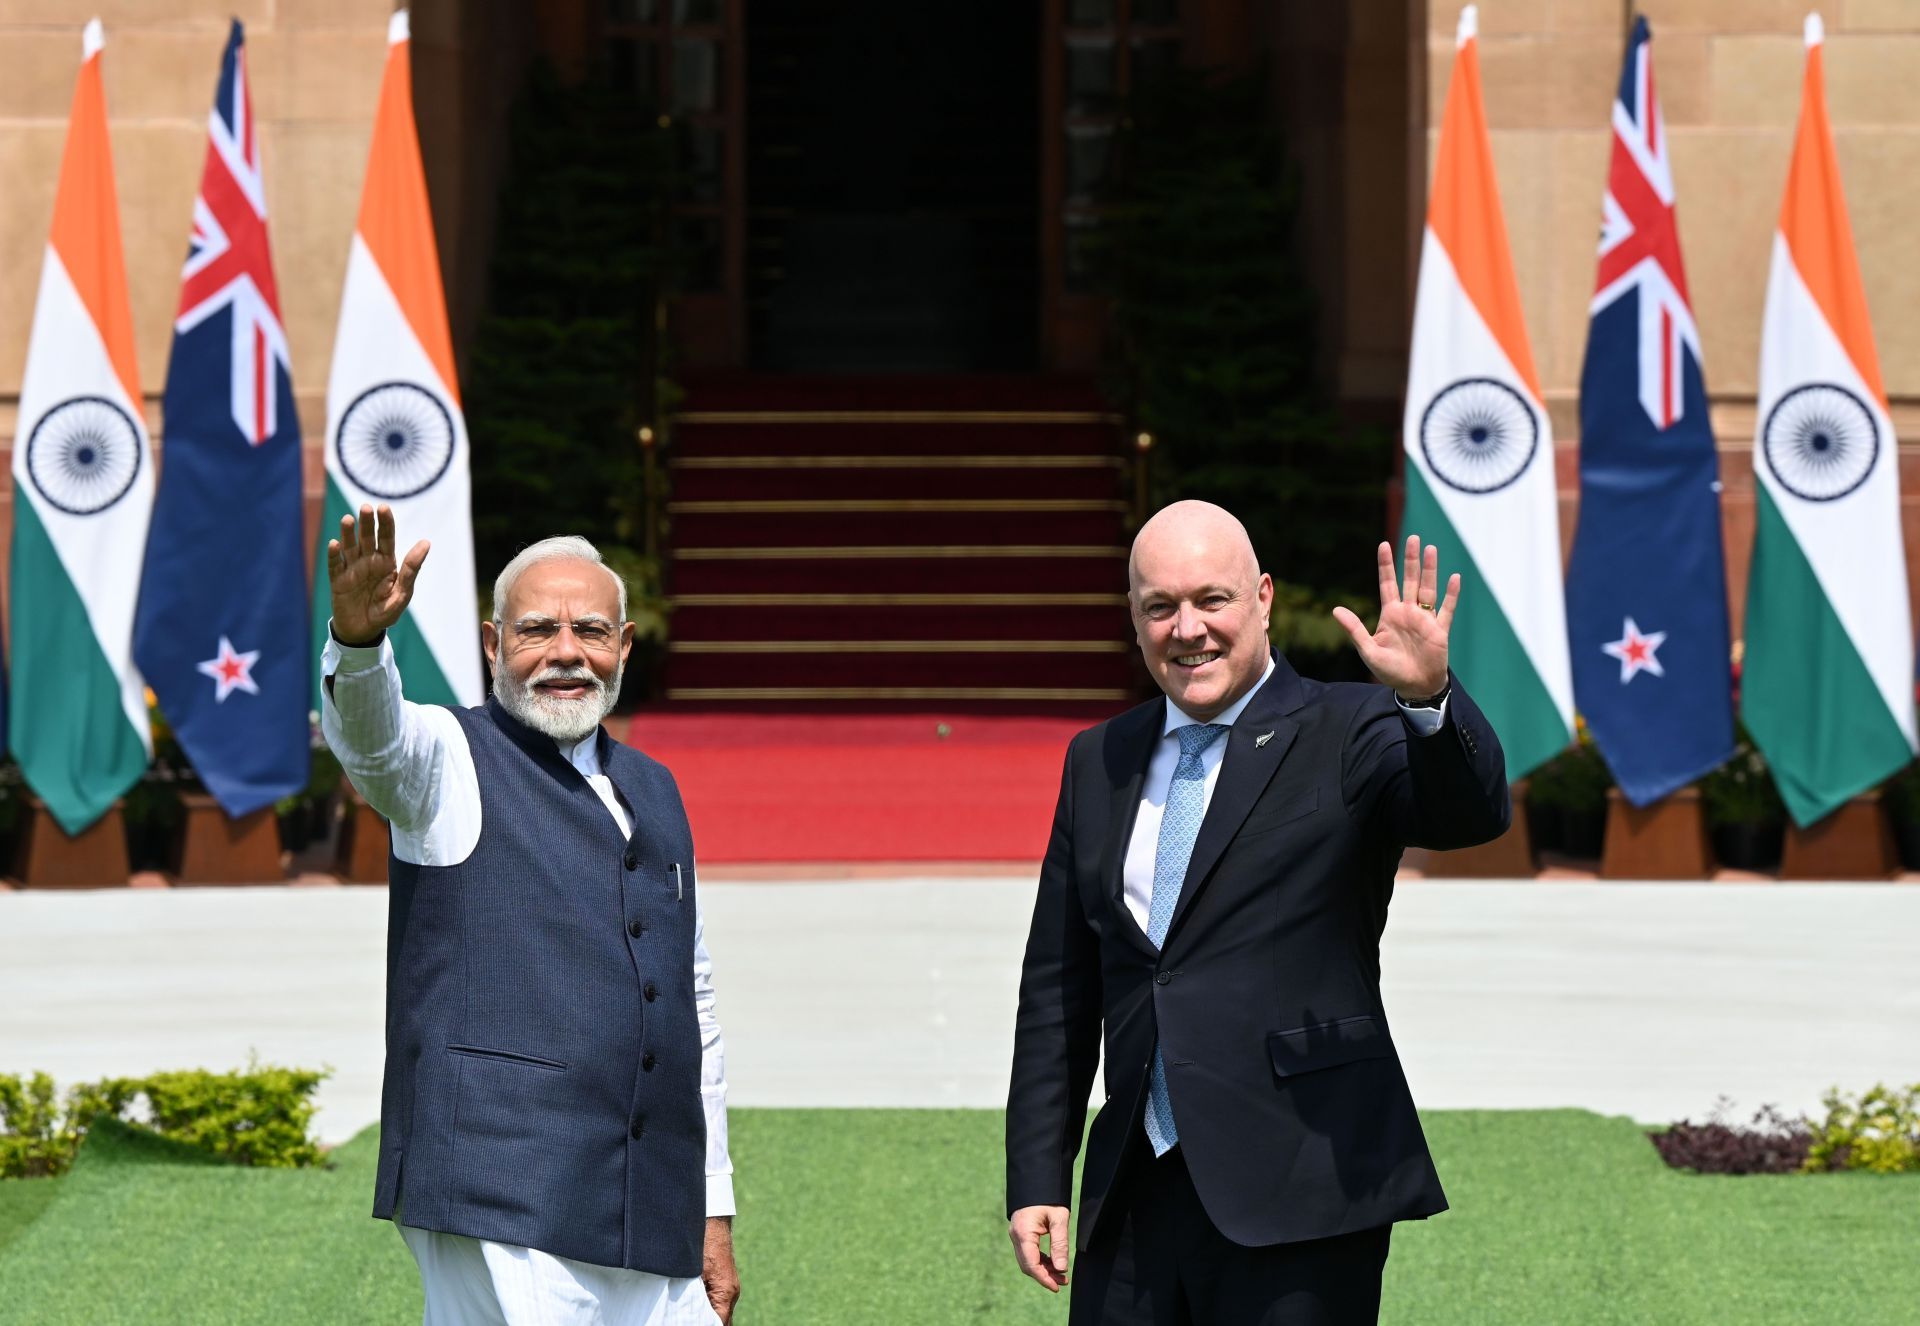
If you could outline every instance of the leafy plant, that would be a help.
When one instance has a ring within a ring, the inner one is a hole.
[[[1088,249],[1092,279],[1113,300],[1117,348],[1110,391],[1155,438],[1154,499],[1203,498],[1229,507],[1245,522],[1263,565],[1324,597],[1364,593],[1373,581],[1368,550],[1379,535],[1391,455],[1384,432],[1351,427],[1334,412],[1319,381],[1314,301],[1291,240],[1301,189],[1267,113],[1265,78],[1178,70],[1142,83],[1116,148],[1118,185],[1111,209]]]
[[[486,310],[478,322],[471,364],[468,415],[474,454],[474,522],[477,560],[482,568],[498,568],[534,538],[574,532],[594,541],[629,584],[632,613],[645,639],[664,639],[666,624],[659,570],[633,549],[647,546],[647,507],[637,430],[661,417],[672,392],[656,375],[664,357],[654,313],[679,261],[667,212],[677,176],[675,133],[661,127],[643,99],[612,87],[603,76],[570,85],[544,64],[532,70],[513,114],[510,159],[500,207]]]
[[[1881,795],[1886,812],[1896,823],[1920,823],[1920,761],[1907,765],[1884,784]]]
[[[1582,720],[1577,723],[1575,741],[1559,755],[1534,771],[1528,782],[1527,800],[1531,806],[1583,813],[1604,813],[1608,789],[1614,785],[1612,774]]]
[[[1901,1089],[1877,1084],[1856,1100],[1836,1088],[1824,1095],[1825,1118],[1813,1125],[1812,1144],[1805,1163],[1808,1170],[1864,1170],[1879,1173],[1920,1172],[1920,1082]]]
[[[1753,743],[1743,725],[1736,729],[1736,747],[1733,756],[1718,769],[1704,776],[1699,783],[1705,815],[1710,826],[1751,825],[1770,825],[1784,822],[1785,808],[1765,758]]]
[[[190,1070],[75,1084],[60,1096],[51,1077],[39,1071],[26,1078],[0,1073],[0,1177],[42,1177],[66,1172],[89,1128],[103,1116],[141,1124],[155,1133],[240,1164],[269,1168],[295,1168],[318,1164],[323,1152],[310,1132],[314,1108],[312,1095],[328,1071],[276,1067],[253,1062],[243,1071],[224,1073]]]
[[[1726,1117],[1732,1101],[1722,1096],[1707,1121],[1697,1124],[1685,1119],[1664,1130],[1650,1132],[1647,1136],[1668,1166],[1708,1174],[1779,1174],[1799,1172],[1806,1167],[1814,1136],[1804,1120],[1789,1119],[1773,1106],[1762,1106],[1746,1124],[1730,1123]]]

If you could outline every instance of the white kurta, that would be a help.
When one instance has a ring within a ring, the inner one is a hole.
[[[390,645],[348,649],[330,638],[322,653],[323,733],[355,787],[390,822],[394,855],[410,863],[446,867],[467,859],[479,843],[482,807],[478,779],[464,731],[450,710],[406,703]],[[424,1326],[707,1326],[717,1320],[699,1278],[678,1279],[579,1262],[535,1250],[406,1226],[403,1191],[396,1222],[419,1267],[425,1298]],[[710,1217],[734,1214],[727,1127],[724,1051],[697,893],[693,979],[702,1048],[701,1091],[707,1129],[707,1213]],[[604,803],[624,836],[631,836],[630,820],[599,760],[593,734],[562,750]]]

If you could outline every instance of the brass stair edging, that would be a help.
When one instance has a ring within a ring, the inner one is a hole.
[[[1121,512],[1127,509],[1125,501],[1096,499],[771,499],[763,500],[685,500],[668,502],[668,511],[684,514],[768,514],[899,513],[1028,512],[1072,513],[1077,512]]]
[[[669,688],[666,693],[667,701],[756,700],[1023,700],[1046,701],[1123,701],[1133,698],[1133,692],[1118,688],[1026,688],[859,687]]]
[[[1134,647],[1123,641],[1079,640],[1043,641],[948,640],[892,640],[856,641],[803,640],[793,641],[699,641],[671,640],[667,646],[670,654],[751,655],[870,653],[943,653],[966,654],[993,653],[1038,654],[1058,653],[1103,654],[1125,654]]]
[[[923,423],[932,424],[992,424],[1117,425],[1122,422],[1119,414],[1095,411],[837,410],[689,410],[672,415],[677,424],[839,424],[862,423],[891,424]]]
[[[936,606],[954,607],[965,606],[1047,607],[1058,606],[1122,606],[1128,601],[1124,593],[1021,594],[1017,593],[895,594],[820,593],[716,594],[673,595],[669,601],[674,607],[810,607],[829,606],[862,607]]]
[[[871,559],[908,560],[972,558],[1125,558],[1129,550],[1125,547],[1101,545],[884,545],[806,546],[780,545],[763,547],[731,546],[676,548],[673,555],[676,560],[751,561],[764,560],[850,560]]]
[[[868,456],[835,454],[786,456],[770,455],[676,457],[669,461],[670,468],[690,470],[811,469],[1073,469],[1096,470],[1125,468],[1127,462],[1119,456],[1081,455],[880,455]]]

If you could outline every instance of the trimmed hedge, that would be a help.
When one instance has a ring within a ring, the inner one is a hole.
[[[142,1126],[158,1135],[239,1164],[267,1168],[300,1168],[318,1164],[324,1152],[311,1132],[314,1092],[330,1071],[289,1068],[253,1063],[246,1070],[226,1073],[186,1070],[76,1084],[60,1095],[51,1076],[41,1071],[25,1077],[0,1073],[0,1178],[43,1177],[67,1172],[90,1126],[103,1116]]]

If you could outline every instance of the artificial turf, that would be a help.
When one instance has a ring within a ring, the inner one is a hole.
[[[1381,1320],[1435,1326],[1517,1323],[1869,1323],[1915,1321],[1920,1292],[1920,1178],[1860,1175],[1706,1178],[1665,1170],[1634,1122],[1579,1112],[1440,1112],[1424,1118],[1454,1210],[1432,1221],[1396,1227]],[[42,1325],[135,1323],[417,1323],[421,1302],[410,1260],[390,1226],[367,1218],[376,1148],[371,1129],[334,1153],[329,1170],[261,1172],[208,1163],[132,1134],[100,1130],[66,1179],[0,1182],[0,1321]],[[1001,1215],[1000,1115],[990,1111],[734,1110],[731,1124],[739,1203],[737,1242],[746,1294],[735,1320],[743,1326],[938,1326],[1064,1323],[1066,1304],[1017,1276]]]

